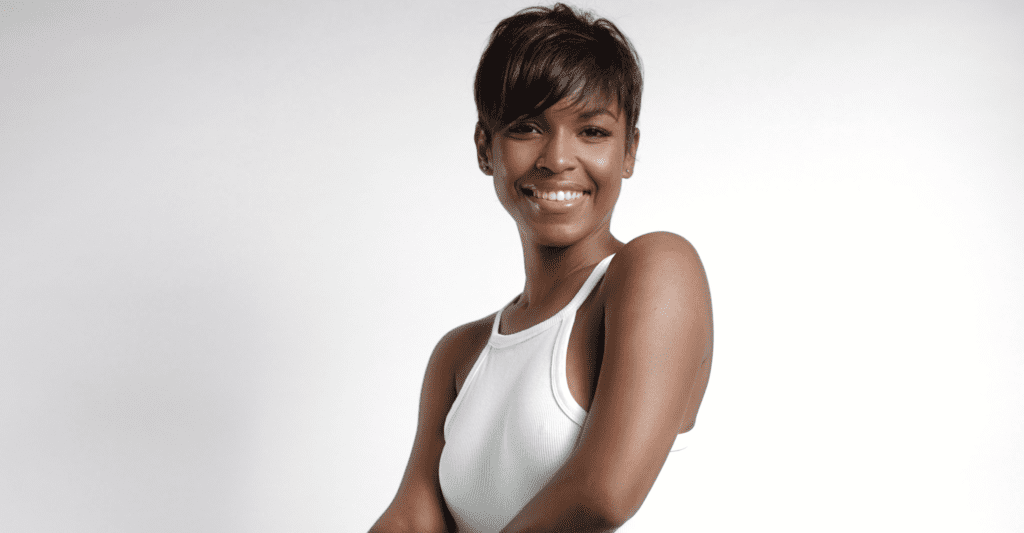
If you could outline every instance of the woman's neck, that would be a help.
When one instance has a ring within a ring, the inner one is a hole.
[[[551,247],[531,243],[524,239],[523,244],[526,280],[522,296],[516,303],[518,307],[526,309],[545,305],[550,298],[558,298],[565,283],[575,278],[578,273],[596,264],[606,257],[618,251],[624,245],[607,231],[584,239],[566,247]]]

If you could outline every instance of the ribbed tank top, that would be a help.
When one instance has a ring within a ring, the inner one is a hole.
[[[446,418],[444,429],[445,443],[439,463],[440,488],[461,533],[500,531],[545,485],[567,460],[574,448],[587,413],[573,398],[566,378],[566,353],[576,313],[604,274],[613,255],[600,262],[568,305],[550,318],[525,330],[508,335],[498,333],[503,309],[496,314],[489,340],[472,367]],[[618,532],[671,530],[672,517],[662,516],[667,512],[676,517],[680,506],[671,496],[681,469],[675,453],[671,453],[641,509]],[[684,449],[691,431],[677,436],[672,452]],[[649,507],[665,508],[653,513]]]

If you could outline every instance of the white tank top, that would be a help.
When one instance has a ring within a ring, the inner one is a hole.
[[[566,378],[566,352],[576,313],[603,275],[611,260],[610,255],[596,266],[582,287],[568,305],[549,319],[517,333],[503,335],[498,332],[503,308],[495,317],[489,340],[471,369],[446,418],[444,429],[445,443],[439,463],[440,488],[461,533],[500,531],[546,484],[567,460],[573,450],[587,413],[572,397]],[[682,516],[678,500],[672,497],[681,474],[679,453],[670,454],[656,482],[637,514],[617,531],[622,532],[672,530],[673,518]],[[691,431],[677,436],[672,452],[685,448]]]

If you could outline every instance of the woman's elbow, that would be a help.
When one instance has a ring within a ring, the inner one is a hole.
[[[586,505],[595,522],[611,530],[623,526],[635,513],[643,499],[636,497],[635,491],[631,491],[620,483],[610,482],[606,483],[590,483],[586,488],[587,495]]]

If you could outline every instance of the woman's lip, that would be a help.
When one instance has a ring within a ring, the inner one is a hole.
[[[558,192],[556,191],[572,192],[589,193],[590,190],[576,183],[569,181],[557,182],[552,181],[542,183],[544,184],[527,183],[520,186],[520,190],[535,192]]]
[[[540,200],[565,202],[577,200],[588,194],[590,191],[570,189],[558,189],[540,190],[529,188],[524,188],[523,191],[526,196]],[[552,198],[552,196],[557,196],[560,192],[562,199]]]
[[[560,200],[554,199],[549,200],[532,194],[523,194],[527,201],[534,206],[534,209],[544,212],[556,213],[565,212],[579,205],[589,196],[589,192],[585,192],[576,198]]]

